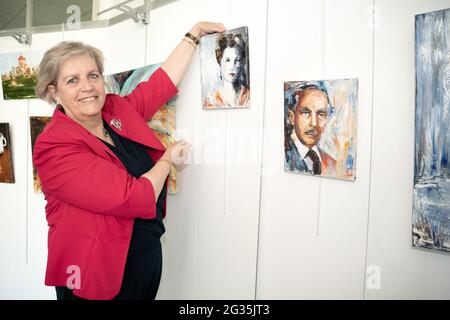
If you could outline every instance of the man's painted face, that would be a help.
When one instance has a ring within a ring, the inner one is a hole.
[[[325,93],[316,89],[309,89],[304,92],[296,106],[294,121],[294,128],[297,136],[304,145],[310,148],[316,145],[319,141],[327,121],[328,113],[328,100]]]
[[[237,80],[241,67],[241,56],[236,48],[227,47],[224,51],[222,57],[220,61],[220,67],[222,75],[225,81],[234,82]]]

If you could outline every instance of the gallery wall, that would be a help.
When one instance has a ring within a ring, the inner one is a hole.
[[[373,47],[370,12],[372,1],[345,0],[341,1],[286,1],[282,7],[269,2],[266,99],[264,152],[262,185],[257,292],[257,298],[266,299],[313,299],[327,298],[360,299],[364,288],[364,278],[370,169],[372,66],[372,51]],[[283,97],[283,81],[334,79],[342,79],[359,78],[356,180],[352,182],[301,175],[284,172]]]
[[[415,15],[428,12],[449,8],[449,1],[394,1],[376,0],[380,12],[379,27],[375,29],[374,74],[374,101],[372,145],[372,160],[367,265],[378,265],[382,273],[381,290],[366,290],[365,297],[372,299],[388,299],[397,298],[420,299],[450,299],[450,287],[447,280],[450,276],[450,255],[411,247],[411,237],[414,166],[414,126],[415,104]]]
[[[181,0],[172,4],[152,11],[149,25],[136,24],[130,20],[108,28],[70,31],[34,35],[32,46],[23,46],[8,38],[0,38],[0,52],[46,49],[62,40],[80,40],[91,44],[102,50],[106,58],[105,73],[109,74],[163,61],[195,23],[202,20],[223,22],[229,29],[247,25],[252,34],[250,50],[252,77],[252,107],[244,110],[203,111],[201,107],[199,62],[198,51],[181,86],[176,111],[176,125],[179,135],[192,142],[192,164],[178,174],[178,195],[169,196],[166,223],[167,232],[162,239],[164,254],[164,271],[158,298],[185,299],[219,298],[253,299],[255,290],[258,216],[259,210],[261,129],[264,93],[266,3],[255,9],[250,1],[238,4],[243,11],[238,14],[231,14],[238,1],[221,2]],[[1,101],[0,120],[11,124],[14,164],[17,171],[15,184],[0,184],[0,194],[2,198],[1,236],[4,244],[1,248],[0,285],[0,298],[15,299],[54,299],[54,289],[42,286],[45,272],[47,225],[45,219],[45,201],[43,195],[33,192],[33,182],[28,117],[36,115],[50,116],[54,110],[44,102],[35,99],[18,101]],[[219,3],[223,10],[216,10]],[[233,150],[242,150],[238,155]]]
[[[450,259],[448,255],[411,248],[411,232],[414,120],[414,14],[450,7],[450,1],[436,0],[338,0],[308,1],[304,0],[262,1],[242,1],[180,0],[151,12],[150,23],[147,27],[129,20],[108,28],[70,31],[33,35],[32,46],[19,45],[13,38],[0,37],[0,53],[46,49],[62,40],[81,40],[100,48],[107,57],[105,73],[113,73],[163,61],[195,22],[203,20],[220,21],[229,29],[246,25],[249,29],[250,57],[251,107],[244,110],[202,110],[199,57],[197,53],[181,86],[176,108],[176,126],[180,134],[193,144],[192,163],[178,177],[179,194],[168,197],[167,231],[162,240],[164,253],[163,274],[158,299],[333,299],[450,298],[450,285],[443,280],[449,277]],[[283,167],[283,81],[359,78],[357,162],[356,181],[352,182],[285,173]],[[47,229],[44,196],[34,192],[28,117],[36,115],[51,115],[53,111],[45,102],[34,100],[0,101],[0,122],[10,122],[16,184],[0,184],[0,299],[55,299],[54,289],[44,286]],[[378,286],[368,286],[374,269],[380,275]]]
[[[220,21],[229,29],[248,25],[250,49],[251,108],[239,110],[202,110],[199,56],[198,49],[191,66],[181,86],[177,106],[177,129],[192,142],[192,165],[180,173],[180,194],[169,199],[166,223],[167,231],[163,241],[165,253],[163,277],[158,298],[185,299],[253,299],[255,291],[258,215],[259,211],[261,130],[264,102],[264,85],[265,55],[266,1],[260,1],[258,7],[251,1],[178,1],[155,11],[148,32],[148,61],[162,61],[179,42],[188,29],[197,21]],[[176,23],[166,17],[177,17]]]

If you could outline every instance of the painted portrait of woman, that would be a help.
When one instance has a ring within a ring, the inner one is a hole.
[[[209,109],[234,108],[245,108],[249,107],[250,97],[249,72],[248,37],[247,27],[243,27],[218,34],[207,36],[202,39],[200,56],[201,62],[202,88],[202,93],[203,109]]]

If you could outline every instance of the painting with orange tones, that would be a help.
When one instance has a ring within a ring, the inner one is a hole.
[[[33,153],[35,143],[37,138],[39,135],[44,129],[46,125],[50,122],[51,118],[52,117],[42,116],[31,116],[30,119],[30,125],[31,143],[32,151]],[[41,186],[40,179],[37,173],[36,169],[33,164],[33,181],[34,191],[37,192],[41,192]]]
[[[358,85],[358,79],[342,79],[338,80],[300,81],[284,82],[284,137],[285,159],[284,166],[286,172],[309,174],[326,177],[354,181],[356,177],[357,117]]]
[[[107,93],[114,93],[122,96],[130,94],[140,82],[148,80],[153,73],[159,68],[161,64],[153,64],[136,69],[110,75],[105,77],[105,87]],[[175,129],[175,108],[176,96],[168,102],[152,117],[148,123],[149,127],[151,127],[160,141],[164,146],[166,148],[175,141],[173,137]],[[176,169],[173,165],[170,170],[168,184],[168,193],[173,195],[177,193]]]
[[[248,108],[250,105],[250,86],[249,53],[249,42],[248,27],[243,27],[233,29],[220,33],[215,33],[203,36],[200,41],[200,55],[202,104],[204,109],[227,109]]]
[[[15,183],[14,174],[13,164],[12,157],[12,143],[9,128],[9,123],[0,123],[0,183]]]

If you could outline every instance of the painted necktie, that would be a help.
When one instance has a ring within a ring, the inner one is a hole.
[[[305,157],[309,157],[312,160],[313,164],[313,173],[316,175],[320,175],[322,171],[320,159],[316,152],[311,149],[307,152],[307,153]]]

